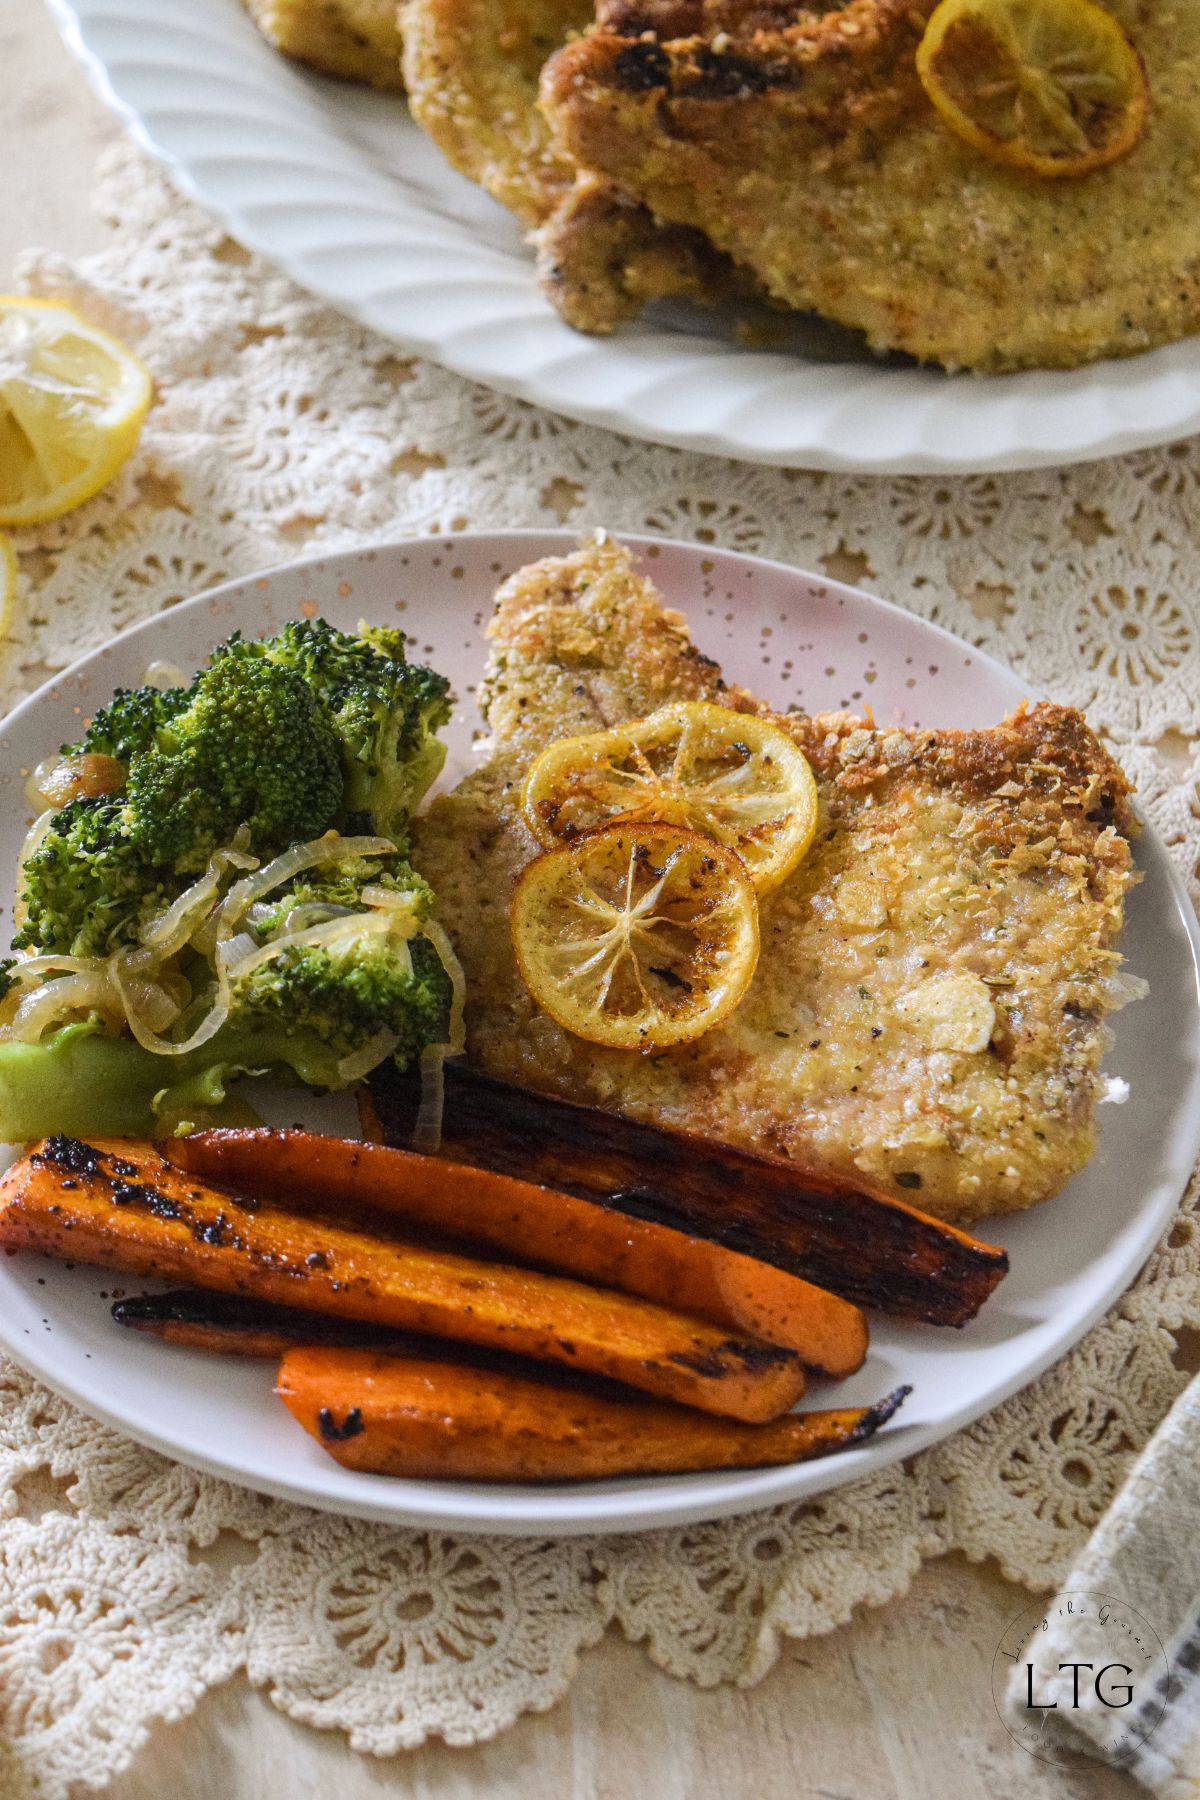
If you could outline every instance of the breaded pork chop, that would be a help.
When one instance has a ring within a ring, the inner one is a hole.
[[[1000,165],[958,140],[942,123],[917,79],[914,54],[935,0],[859,0],[814,10],[767,0],[600,0],[596,28],[557,53],[543,73],[542,99],[563,150],[666,221],[693,227],[758,277],[775,301],[861,329],[876,350],[901,350],[951,368],[998,369],[1080,365],[1101,357],[1136,353],[1200,329],[1200,9],[1195,0],[1107,0],[1144,57],[1153,102],[1146,135],[1124,159],[1079,179],[1049,180]]]
[[[645,208],[602,177],[581,174],[535,236],[539,280],[544,292],[567,322],[582,331],[603,336],[635,318],[648,301],[675,298],[707,305],[763,304],[764,296],[756,278],[732,264],[702,233],[690,227],[662,224]]]
[[[516,874],[537,851],[519,811],[520,784],[532,757],[552,739],[646,714],[671,699],[705,699],[766,712],[692,645],[685,625],[610,541],[517,573],[499,592],[482,701],[494,740],[489,761],[417,822],[416,854],[467,972],[469,1056],[493,1076],[884,1184],[942,1217],[962,1221],[1029,1206],[1054,1194],[1090,1157],[1125,894],[1131,883],[1129,785],[1076,712],[1047,704],[1020,711],[991,731],[962,732],[879,730],[845,715],[781,718],[815,766],[823,808],[817,841],[800,868],[761,904],[761,961],[747,997],[726,1023],[692,1045],[646,1056],[598,1048],[568,1034],[537,1009],[520,980],[511,949],[507,909]]]
[[[403,79],[400,65],[401,43],[394,0],[243,0],[258,29],[277,50],[324,73],[387,90],[403,90]]]
[[[483,187],[529,226],[541,224],[572,185],[576,174],[573,159],[552,145],[549,128],[537,105],[539,74],[548,56],[563,44],[569,31],[581,28],[593,18],[592,0],[401,0],[399,15],[404,37],[404,68],[412,115],[437,143],[453,166]]]
[[[646,209],[594,175],[579,179],[574,159],[554,145],[537,99],[544,60],[594,17],[592,0],[401,0],[405,75],[413,117],[441,148],[451,165],[481,186],[537,233],[539,277],[546,292],[570,323],[588,332],[605,333],[636,315],[647,301],[671,297],[718,303],[759,292],[752,278],[739,276],[699,231],[658,223]]]

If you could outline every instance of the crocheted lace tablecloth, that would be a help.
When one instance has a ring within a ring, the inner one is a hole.
[[[131,149],[120,145],[103,168],[99,203],[115,229],[112,247],[77,266],[35,251],[20,272],[30,292],[67,299],[141,349],[159,389],[138,453],[115,483],[80,512],[17,536],[23,582],[0,682],[5,704],[127,624],[222,579],[307,552],[408,532],[561,524],[660,533],[757,552],[864,584],[994,653],[1053,696],[1083,708],[1120,755],[1195,895],[1200,843],[1200,440],[1077,469],[966,478],[872,479],[772,471],[654,448],[540,413],[403,354],[318,304],[234,244]],[[178,1717],[240,1666],[294,1718],[347,1731],[354,1747],[385,1754],[438,1734],[454,1745],[480,1740],[562,1695],[584,1650],[614,1621],[664,1669],[701,1684],[757,1681],[785,1638],[824,1632],[903,1591],[923,1559],[956,1548],[1035,1588],[1061,1577],[1186,1379],[1173,1362],[1179,1329],[1200,1327],[1200,1248],[1194,1190],[1139,1281],[1082,1344],[1033,1386],[943,1446],[829,1497],[698,1528],[566,1542],[458,1538],[321,1516],[177,1467],[80,1415],[10,1363],[0,1363],[0,1738],[0,1761],[47,1800],[82,1778],[98,1784],[131,1760],[154,1719]]]

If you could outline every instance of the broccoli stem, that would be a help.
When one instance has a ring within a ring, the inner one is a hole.
[[[127,1038],[106,1035],[91,1020],[62,1027],[44,1042],[28,1044],[13,1040],[0,1042],[0,1142],[26,1142],[57,1133],[80,1137],[160,1137],[181,1123],[237,1125],[261,1123],[258,1113],[242,1101],[225,1095],[226,1070],[219,1068],[164,1069],[164,1060]]]
[[[84,1137],[97,1135],[150,1136],[159,1128],[152,1102],[164,1084],[161,1063],[131,1040],[102,1035],[85,1022],[60,1029],[48,1042],[29,1044],[11,1040],[0,1044],[0,1134],[9,1142],[27,1141],[55,1133]]]

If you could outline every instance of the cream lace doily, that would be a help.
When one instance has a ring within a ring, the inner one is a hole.
[[[248,256],[125,147],[107,162],[100,201],[116,230],[113,247],[79,267],[33,253],[22,270],[31,291],[69,299],[140,347],[160,386],[138,455],[113,487],[74,516],[18,536],[23,581],[0,694],[6,703],[123,626],[218,580],[299,554],[397,533],[596,522],[727,545],[861,582],[988,649],[1056,697],[1079,705],[1112,741],[1194,889],[1200,846],[1200,441],[1069,471],[957,479],[865,479],[777,472],[647,447],[540,413],[399,353],[311,300]],[[922,1558],[957,1548],[1034,1587],[1059,1579],[1186,1378],[1174,1365],[1175,1332],[1200,1326],[1200,1254],[1195,1193],[1137,1285],[1076,1350],[1028,1390],[940,1448],[827,1498],[703,1528],[562,1543],[452,1538],[324,1517],[176,1467],[88,1420],[9,1364],[0,1364],[0,1480],[8,1515],[0,1540],[0,1736],[47,1800],[126,1765],[156,1717],[177,1717],[240,1666],[296,1719],[346,1730],[356,1748],[389,1753],[435,1733],[458,1745],[484,1738],[563,1693],[581,1653],[614,1620],[665,1669],[703,1684],[760,1679],[786,1636],[818,1634],[906,1589]]]

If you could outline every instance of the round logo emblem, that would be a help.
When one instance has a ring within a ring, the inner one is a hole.
[[[1007,1626],[992,1663],[992,1691],[1000,1719],[1014,1740],[1040,1760],[1065,1768],[1089,1761],[1118,1764],[1128,1761],[1160,1723],[1166,1703],[1171,1669],[1157,1632],[1141,1613],[1115,1595],[1075,1589],[1029,1605]]]

